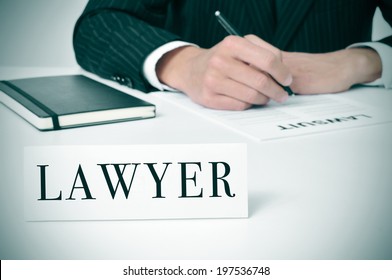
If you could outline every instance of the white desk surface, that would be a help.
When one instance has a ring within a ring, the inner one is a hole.
[[[225,128],[200,118],[159,98],[154,94],[138,95],[156,104],[158,114],[154,119],[48,132],[40,132],[0,103],[0,259],[392,259],[392,123],[265,142],[256,142]],[[106,221],[50,222],[25,222],[23,214],[23,147],[34,145],[111,145],[197,143],[227,143],[241,142],[248,143],[249,219],[241,219]],[[381,89],[370,92],[362,88],[345,93],[345,95],[392,111],[392,91]],[[58,69],[11,68],[0,67],[0,80],[26,77],[37,75],[70,73],[74,70]]]

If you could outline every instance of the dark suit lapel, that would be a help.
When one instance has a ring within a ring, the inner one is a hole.
[[[296,31],[300,25],[303,21],[315,0],[291,0],[276,0],[277,25],[273,39],[273,44],[277,47],[281,49],[285,49],[294,35]]]

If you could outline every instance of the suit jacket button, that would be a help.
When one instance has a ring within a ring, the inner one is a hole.
[[[124,77],[124,79],[123,84],[127,86],[128,87],[132,88],[133,87],[133,83],[131,78],[129,77]]]
[[[128,77],[122,75],[116,74],[112,76],[111,77],[110,79],[119,83],[119,84],[127,86],[132,88],[133,84],[131,79],[132,78]]]

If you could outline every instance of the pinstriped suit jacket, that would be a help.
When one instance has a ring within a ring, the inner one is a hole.
[[[148,91],[152,90],[142,75],[142,65],[147,55],[163,44],[177,39],[195,43],[203,47],[210,47],[222,40],[227,34],[215,19],[214,12],[219,9],[242,34],[255,34],[281,49],[289,51],[314,52],[326,52],[342,49],[353,43],[371,41],[372,20],[376,7],[379,6],[385,19],[392,24],[392,0],[127,0],[90,0],[76,24],[74,34],[74,48],[77,61],[84,68],[103,77],[119,80],[139,90]],[[392,36],[380,40],[392,47]]]

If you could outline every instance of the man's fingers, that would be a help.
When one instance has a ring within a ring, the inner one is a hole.
[[[284,102],[288,96],[284,89],[280,86],[267,74],[258,70],[252,66],[234,59],[222,59],[217,66],[224,76],[230,79],[223,79],[221,84],[217,80],[216,85],[220,84],[220,88],[213,88],[218,92],[223,94],[226,93],[230,96],[246,102],[258,105],[265,104],[265,96],[279,102]],[[231,79],[233,82],[229,83]]]
[[[272,51],[268,49],[259,46],[246,39],[235,36],[227,36],[222,43],[224,47],[226,47],[232,51],[234,56],[239,60],[251,65],[258,69],[267,73],[270,75],[279,83],[286,86],[290,85],[292,81],[292,77],[288,69],[282,62],[280,57],[275,54],[276,50]],[[255,38],[249,37],[253,40]]]
[[[248,104],[257,105],[264,105],[268,103],[269,97],[252,88],[232,79],[227,78],[221,80],[215,85],[211,88],[212,91],[217,93],[220,95],[226,95],[226,96]]]
[[[254,44],[260,47],[268,50],[275,54],[281,61],[282,59],[282,53],[279,49],[274,46],[263,40],[259,37],[252,34],[250,34],[243,37],[245,38]]]
[[[275,101],[280,102],[284,102],[288,96],[284,89],[279,85],[266,73],[244,64],[238,61],[237,64],[242,64],[234,68],[235,70],[231,71],[228,75],[228,77],[241,83],[270,98]]]
[[[240,111],[248,109],[254,104],[244,102],[234,98],[230,97],[225,94],[219,94],[215,93],[203,98],[203,102],[196,102],[208,108],[214,109]]]

